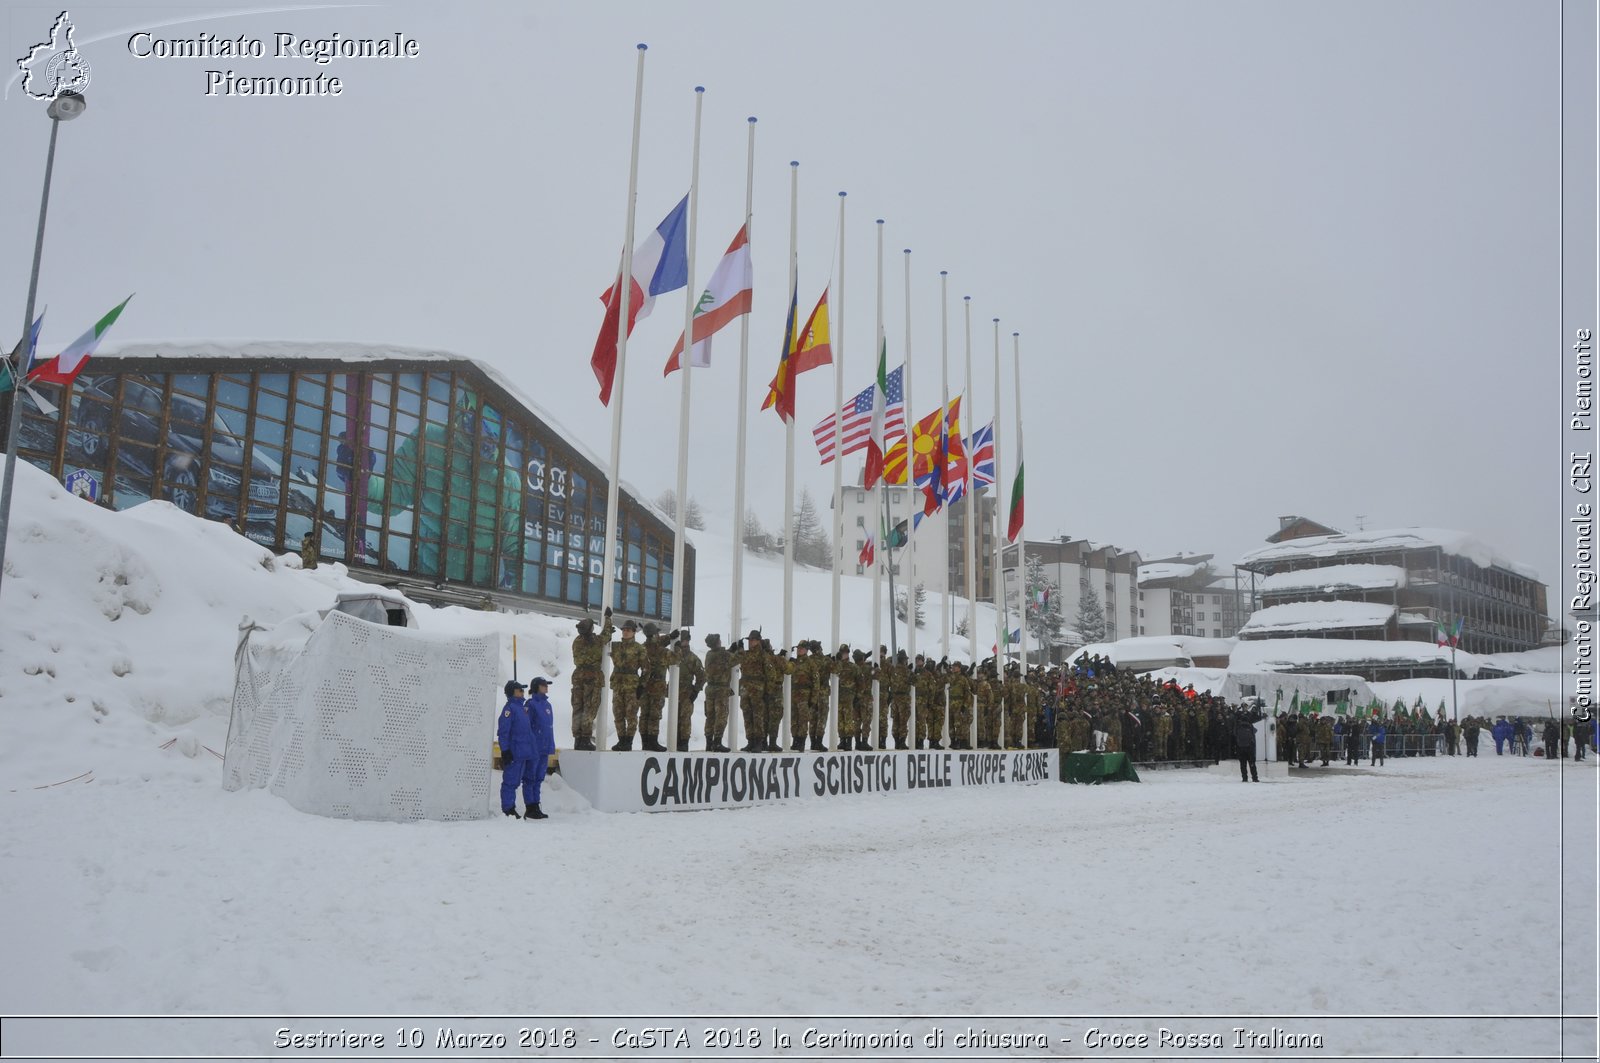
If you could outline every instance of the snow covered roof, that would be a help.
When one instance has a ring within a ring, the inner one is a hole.
[[[329,341],[252,340],[248,341],[136,341],[95,352],[95,360],[119,358],[174,359],[223,359],[334,360],[353,363],[399,360],[470,364],[561,436],[563,446],[571,448],[603,474],[610,475],[609,464],[588,449],[552,415],[495,367],[477,358],[449,351],[393,345]],[[675,522],[632,485],[622,479],[619,487],[669,526]]]
[[[1170,640],[1178,645],[1185,654],[1194,659],[1217,657],[1228,658],[1239,640],[1235,638],[1215,638],[1180,635],[1173,635]]]
[[[1449,665],[1452,651],[1429,642],[1372,640],[1368,639],[1274,638],[1241,641],[1235,648],[1229,662],[1230,670],[1253,671],[1278,671],[1302,668],[1325,668],[1339,672],[1341,665],[1378,661]],[[1456,651],[1455,664],[1468,678],[1477,674],[1482,659],[1466,651]]]
[[[1069,665],[1080,657],[1097,655],[1106,657],[1119,668],[1134,668],[1177,665],[1188,666],[1192,664],[1192,660],[1174,637],[1143,636],[1122,639],[1112,643],[1098,643],[1085,646],[1068,658]]]
[[[1185,579],[1193,577],[1200,569],[1201,565],[1166,562],[1159,562],[1139,566],[1137,573],[1137,582],[1142,585],[1148,582],[1173,579]]]
[[[1266,577],[1259,585],[1259,591],[1264,594],[1277,594],[1305,591],[1320,591],[1331,592],[1350,589],[1377,589],[1400,588],[1406,586],[1406,572],[1400,566],[1368,564],[1343,564],[1276,573]]]
[[[1241,629],[1241,633],[1275,631],[1312,631],[1345,628],[1374,628],[1384,626],[1394,614],[1395,608],[1389,605],[1339,601],[1324,602],[1314,601],[1292,603],[1274,606],[1256,611]]]
[[[1468,533],[1457,530],[1429,528],[1404,528],[1364,531],[1298,538],[1260,548],[1244,555],[1236,564],[1242,568],[1273,561],[1301,557],[1329,557],[1385,550],[1414,550],[1438,548],[1451,555],[1464,557],[1482,568],[1501,567],[1533,580],[1539,579],[1537,571],[1496,554],[1490,546]]]

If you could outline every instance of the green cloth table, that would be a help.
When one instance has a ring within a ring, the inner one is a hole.
[[[1140,781],[1131,761],[1125,753],[1104,753],[1076,752],[1067,754],[1062,760],[1062,782],[1096,784],[1106,781]]]

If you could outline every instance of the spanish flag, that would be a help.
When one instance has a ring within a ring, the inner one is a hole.
[[[761,409],[776,407],[780,418],[786,422],[792,421],[795,413],[795,377],[807,370],[832,363],[828,311],[828,291],[826,287],[803,329],[796,333],[794,326],[797,312],[797,289],[791,293],[791,305],[786,326],[785,344],[777,372],[769,388],[769,393]]]

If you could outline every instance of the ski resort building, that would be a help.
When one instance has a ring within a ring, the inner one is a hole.
[[[17,454],[90,500],[119,510],[160,498],[198,516],[231,523],[241,534],[274,551],[298,551],[308,535],[323,559],[344,562],[354,577],[394,587],[429,603],[576,613],[600,608],[608,483],[603,465],[540,408],[489,365],[448,352],[353,344],[256,342],[241,344],[139,344],[95,356],[71,385],[38,387],[49,408],[24,398]],[[673,572],[673,526],[662,514],[624,486],[620,498],[614,609],[639,617],[670,618],[674,593],[684,593],[683,616],[693,619],[694,550],[687,546],[682,576]]]
[[[1280,528],[1263,547],[1238,560],[1237,568],[1249,573],[1259,607],[1238,632],[1242,641],[1293,640],[1297,650],[1289,656],[1309,669],[1336,665],[1372,680],[1450,675],[1450,649],[1439,646],[1436,633],[1460,628],[1457,650],[1480,656],[1528,651],[1540,646],[1547,624],[1547,589],[1532,569],[1502,557],[1468,533],[1441,529],[1413,528],[1343,533],[1300,516],[1280,517]],[[1245,655],[1254,659],[1284,656],[1266,648]]]

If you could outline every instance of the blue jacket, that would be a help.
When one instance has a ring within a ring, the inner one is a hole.
[[[1491,729],[1491,734],[1494,739],[1500,741],[1504,741],[1510,738],[1513,732],[1513,726],[1507,721],[1503,719],[1496,722]]]
[[[498,721],[498,740],[503,759],[532,760],[538,755],[539,748],[527,702],[520,698],[512,697],[506,703]]]
[[[533,731],[537,756],[547,757],[556,751],[553,724],[553,709],[546,695],[534,692],[528,700],[527,706],[528,710],[527,715]]]
[[[1386,739],[1386,727],[1380,722],[1374,722],[1371,728],[1370,735],[1372,742],[1377,745],[1383,745]]]

